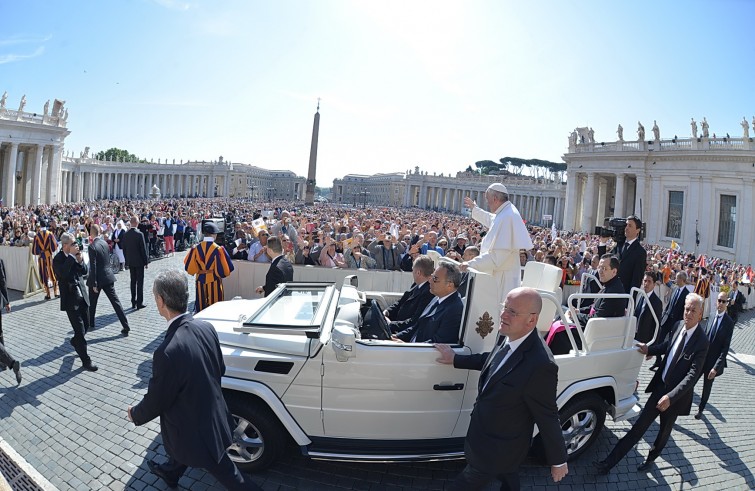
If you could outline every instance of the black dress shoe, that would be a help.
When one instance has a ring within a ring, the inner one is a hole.
[[[17,382],[17,384],[21,385],[20,384],[22,380],[22,376],[20,372],[20,362],[16,360],[13,364],[13,371],[14,371]]]
[[[136,304],[137,306],[136,302],[131,302],[132,309],[136,309]]]
[[[178,485],[178,481],[171,477],[164,471],[160,465],[149,459],[147,462],[149,468],[151,472],[165,482],[166,485],[171,488],[176,488]]]
[[[639,471],[645,471],[649,470],[652,466],[654,462],[655,459],[648,458],[641,464],[637,467],[638,472]]]
[[[123,336],[128,336],[129,334],[130,329],[125,328],[121,330],[121,334],[125,335]]]
[[[83,366],[84,369],[91,372],[96,372],[98,369],[98,367],[90,362],[89,364]]]
[[[702,418],[702,411],[698,411],[694,416],[694,418],[698,420]]]
[[[138,305],[137,304],[136,309],[141,309],[146,308],[146,305],[142,305],[144,304],[140,305]]]
[[[595,461],[594,460],[593,465],[595,469],[599,475],[607,475],[610,471],[612,467],[604,460],[600,460],[602,461]]]
[[[50,295],[46,295],[44,298],[45,300],[49,300],[51,299]]]

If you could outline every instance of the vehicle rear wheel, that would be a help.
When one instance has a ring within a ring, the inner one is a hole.
[[[577,458],[592,445],[597,438],[604,425],[606,416],[606,404],[600,396],[594,393],[588,393],[577,396],[566,404],[559,412],[563,437],[564,437],[569,461]]]
[[[253,399],[236,395],[228,395],[226,399],[234,420],[233,437],[233,442],[227,451],[230,458],[242,472],[252,473],[261,471],[269,467],[278,459],[285,449],[287,444],[287,436],[283,427],[267,406]]]

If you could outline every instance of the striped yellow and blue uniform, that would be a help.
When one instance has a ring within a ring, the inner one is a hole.
[[[226,277],[235,269],[230,256],[225,248],[210,241],[204,241],[191,248],[185,259],[185,269],[187,273],[196,277],[195,287],[196,291],[195,312],[198,312],[215,303],[224,300],[222,278]]]
[[[36,235],[33,244],[33,254],[38,256],[39,271],[42,283],[48,298],[50,295],[50,289],[49,285],[51,282],[57,294],[57,282],[52,265],[52,258],[58,246],[57,241],[53,233],[47,230],[42,229]]]

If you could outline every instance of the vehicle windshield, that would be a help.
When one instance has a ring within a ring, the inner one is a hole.
[[[244,323],[245,325],[299,327],[309,327],[320,326],[323,315],[322,310],[327,309],[328,302],[323,302],[328,285],[322,285],[313,286],[288,286],[254,315]]]

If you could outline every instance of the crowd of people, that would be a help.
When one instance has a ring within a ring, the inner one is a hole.
[[[280,202],[261,203],[245,199],[114,200],[2,209],[2,245],[32,246],[39,260],[47,297],[58,296],[58,284],[47,282],[43,273],[52,269],[60,282],[61,310],[66,310],[76,335],[72,341],[87,371],[97,371],[86,353],[85,332],[93,325],[98,294],[103,290],[115,308],[127,337],[129,326],[112,287],[114,279],[96,272],[101,266],[94,266],[85,287],[84,278],[88,270],[81,253],[88,247],[90,262],[103,263],[109,247],[124,268],[138,269],[142,280],[150,255],[171,254],[192,245],[201,231],[206,237],[186,255],[185,271],[196,278],[196,312],[223,298],[222,279],[234,269],[232,260],[271,263],[266,284],[256,290],[268,296],[279,282],[293,279],[292,263],[316,267],[408,271],[431,279],[430,291],[437,298],[429,303],[407,330],[394,334],[394,341],[446,343],[456,341],[433,335],[433,319],[445,316],[444,310],[462,304],[457,291],[468,268],[489,273],[496,279],[504,305],[501,316],[502,341],[493,352],[458,358],[446,345],[438,344],[440,362],[484,370],[477,399],[507,397],[506,392],[486,391],[486,384],[517,349],[530,350],[537,320],[537,291],[519,288],[521,268],[531,261],[549,263],[562,269],[561,286],[580,284],[585,272],[600,279],[603,293],[624,293],[641,286],[657,314],[662,304],[651,297],[659,288],[664,302],[660,334],[652,346],[638,345],[644,355],[657,355],[658,373],[648,389],[654,407],[647,406],[633,428],[606,459],[595,464],[599,472],[608,473],[660,413],[662,432],[641,470],[647,469],[662,451],[677,415],[689,414],[691,388],[700,375],[702,360],[711,357],[704,398],[696,417],[701,417],[713,379],[724,370],[718,359],[725,356],[731,336],[726,309],[735,317],[744,302],[737,283],[750,284],[752,268],[732,261],[641,242],[641,220],[628,216],[624,231],[615,238],[525,225],[509,201],[505,185],[491,184],[485,195],[487,212],[468,197],[464,202],[471,215],[453,215],[414,208],[376,207],[361,209],[319,203],[315,206]],[[476,489],[496,477],[516,487],[519,457],[512,458],[504,469],[471,459],[486,436],[468,434],[466,451],[469,464],[455,482],[453,489]],[[174,329],[187,306],[188,285],[184,276],[164,277],[165,292],[154,290],[159,310]],[[230,489],[254,489],[229,462],[202,462]],[[171,485],[177,482],[192,457],[186,457],[160,465],[150,462],[151,471]],[[152,383],[143,403],[129,410],[129,419],[140,425],[161,413],[157,403],[152,403]],[[589,316],[624,316],[626,299],[615,306],[600,299],[578,319],[583,326]],[[555,483],[569,472],[562,449],[548,457]],[[705,329],[694,331],[706,313],[705,299],[713,292],[720,299]],[[434,256],[454,259],[459,265],[441,262],[434,272],[422,271],[422,261]],[[131,308],[143,308],[138,276],[132,272]],[[555,393],[542,394],[550,409],[536,416],[557,421]],[[689,344],[701,362],[689,367],[677,361]],[[19,365],[2,347],[0,364],[13,369],[20,384]],[[681,403],[666,394],[670,383],[686,394]],[[534,370],[556,365],[545,351]],[[644,297],[637,297],[635,312],[642,324]],[[207,258],[215,254],[224,271],[213,271]],[[721,337],[722,343],[714,357],[707,348]],[[222,369],[207,382],[218,389]],[[139,247],[125,247],[131,233]],[[221,418],[229,412],[224,406],[216,408]],[[138,267],[128,256],[139,252]],[[520,416],[529,422],[534,415],[528,413]],[[546,381],[555,387],[555,373]],[[59,242],[63,253],[53,254]],[[146,403],[156,406],[142,412]],[[168,338],[160,349],[168,349]]]
[[[131,216],[141,219],[138,227],[147,242],[150,255],[157,255],[158,244],[168,254],[186,249],[199,235],[202,219],[225,216],[229,229],[220,233],[228,236],[227,247],[233,259],[266,262],[270,261],[265,249],[269,236],[276,236],[281,240],[284,253],[292,264],[328,267],[411,271],[412,259],[429,251],[461,262],[467,249],[476,256],[486,232],[486,227],[469,217],[411,208],[376,207],[359,209],[319,203],[315,206],[281,202],[259,202],[246,199],[192,199],[138,200],[109,200],[52,205],[3,208],[1,245],[28,246],[44,221],[56,220],[51,230],[58,241],[63,232],[71,233],[82,247],[87,241],[92,225],[96,224],[116,253],[123,252],[114,242],[127,229]],[[647,254],[646,270],[656,274],[658,284],[671,287],[677,272],[686,271],[688,284],[696,285],[700,280],[725,292],[730,291],[735,281],[748,284],[753,273],[750,266],[661,245],[644,243]],[[532,247],[520,250],[521,266],[530,261],[551,262],[563,270],[562,285],[579,284],[583,273],[595,271],[604,238],[595,235],[528,226]],[[609,250],[614,243],[609,238],[607,246]],[[126,260],[119,254],[122,265]]]

